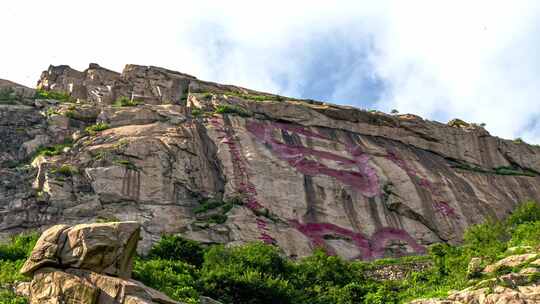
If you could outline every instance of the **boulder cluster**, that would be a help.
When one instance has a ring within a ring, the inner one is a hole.
[[[61,225],[53,226],[42,234],[31,254],[22,268],[20,273],[32,277],[32,281],[18,284],[15,289],[18,294],[29,298],[30,304],[122,304],[149,304],[153,303],[166,304],[179,304],[162,293],[146,286],[139,282],[131,279],[133,259],[139,238],[140,226],[137,222],[118,222],[111,223],[82,224],[73,226]]]
[[[540,303],[540,248],[535,249],[531,248],[515,248],[523,253],[510,255],[492,264],[482,267],[482,260],[479,258],[473,258],[470,263],[468,269],[468,275],[471,279],[469,282],[469,287],[463,290],[451,292],[449,296],[445,299],[425,299],[413,301],[409,304],[529,304]]]

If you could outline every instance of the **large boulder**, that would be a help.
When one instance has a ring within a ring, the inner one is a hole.
[[[38,241],[35,248],[21,270],[22,274],[31,275],[36,270],[46,265],[56,267],[71,267],[91,270],[100,273],[104,273],[125,278],[131,277],[132,265],[132,259],[136,249],[139,236],[140,225],[135,222],[121,222],[117,223],[82,224],[71,227],[63,225],[57,225],[45,231]]]
[[[140,282],[131,279],[132,261],[139,238],[140,226],[137,222],[117,222],[111,223],[83,224],[74,226],[58,225],[52,227],[43,233],[21,271],[25,275],[34,275],[30,284],[18,284],[15,289],[16,293],[29,298],[30,304],[151,304],[155,303],[164,304],[180,304],[162,293],[146,286]]]
[[[30,304],[44,303],[51,304],[63,303],[68,304],[107,304],[124,303],[129,304],[142,303],[149,304],[153,303],[168,304],[177,304],[177,301],[172,300],[160,292],[152,289],[135,280],[124,279],[105,275],[90,271],[72,268],[64,270],[60,270],[52,268],[43,268],[35,272],[34,278],[30,286],[29,297],[30,295]]]

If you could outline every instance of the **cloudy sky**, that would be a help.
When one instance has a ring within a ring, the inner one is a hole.
[[[492,134],[506,138],[523,137],[527,142],[540,143],[540,1],[469,1],[383,1],[338,1],[295,0],[281,1],[184,1],[156,0],[150,1],[2,0],[0,77],[33,86],[42,71],[50,64],[67,64],[82,70],[92,61],[120,72],[126,63],[161,66],[191,74],[202,79],[239,85],[255,89],[296,97],[309,98],[388,112],[393,109],[445,122],[456,117],[472,122],[485,123]]]

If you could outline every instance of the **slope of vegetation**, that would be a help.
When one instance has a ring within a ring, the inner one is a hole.
[[[430,247],[428,257],[408,257],[367,262],[347,262],[338,257],[330,256],[319,250],[312,256],[296,261],[284,259],[276,247],[257,243],[231,248],[220,246],[203,247],[192,241],[188,241],[176,236],[165,236],[152,250],[147,258],[137,260],[135,267],[135,277],[150,286],[163,291],[173,298],[190,303],[198,303],[198,295],[209,296],[224,303],[312,303],[319,304],[374,303],[402,303],[417,298],[446,296],[449,291],[467,287],[471,279],[467,273],[467,267],[472,257],[482,257],[483,264],[488,264],[507,255],[507,248],[517,246],[540,246],[540,205],[531,202],[522,205],[504,221],[490,220],[482,224],[473,226],[466,232],[463,246],[455,247],[444,244],[436,244]],[[398,265],[413,262],[429,260],[432,266],[421,272],[411,272],[405,279],[377,281],[370,274],[370,270],[388,264]]]
[[[13,238],[10,243],[6,244],[0,245],[0,303],[5,304],[23,304],[27,303],[26,299],[17,296],[10,290],[9,286],[17,281],[24,281],[29,279],[19,274],[19,270],[24,263],[27,257],[31,252],[38,238],[38,234],[32,233],[34,234],[24,234]]]
[[[151,250],[147,256],[137,258],[134,267],[134,278],[169,295],[173,298],[190,304],[199,303],[199,296],[205,295],[225,303],[296,303],[332,304],[367,303],[373,304],[392,303],[404,303],[416,298],[445,296],[449,291],[467,287],[474,278],[466,269],[472,257],[482,257],[482,263],[486,265],[515,252],[515,246],[531,246],[536,247],[540,245],[540,205],[530,202],[522,205],[503,221],[491,220],[479,225],[473,226],[466,232],[463,246],[455,247],[444,244],[436,244],[430,247],[426,257],[407,257],[366,262],[358,261],[348,262],[338,257],[326,255],[321,249],[309,257],[295,261],[285,259],[277,247],[256,243],[235,247],[207,246],[176,236],[165,236]],[[34,234],[14,237],[10,244],[0,245],[0,294],[0,303],[23,304],[27,300],[15,296],[7,286],[18,280],[25,280],[17,273],[38,237]],[[409,273],[405,278],[396,280],[377,280],[371,275],[373,270],[386,265],[406,265],[428,261],[430,266],[421,271]]]

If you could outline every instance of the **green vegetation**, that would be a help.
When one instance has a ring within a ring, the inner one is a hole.
[[[518,137],[519,138],[515,138],[513,141],[514,143],[519,144],[524,144],[526,143],[522,138]]]
[[[238,115],[243,117],[247,117],[251,116],[249,112],[243,108],[239,106],[226,104],[221,104],[216,107],[215,113],[220,114],[238,114]]]
[[[34,154],[33,158],[31,159],[34,159],[40,156],[50,157],[62,154],[63,153],[65,148],[71,148],[73,144],[71,140],[66,140],[64,143],[51,146],[43,147],[39,148]]]
[[[95,124],[85,128],[85,131],[92,135],[94,135],[99,132],[110,128],[108,124],[106,123],[101,122],[96,124]]]
[[[459,162],[452,165],[453,168],[469,171],[487,174],[507,175],[512,176],[524,176],[535,177],[540,175],[532,170],[513,167],[504,166],[498,167],[491,169],[486,169],[475,165],[464,163]]]
[[[204,112],[200,109],[196,108],[193,108],[191,111],[191,115],[194,117],[199,117],[203,116]]]
[[[51,173],[54,174],[61,175],[65,177],[69,177],[74,175],[79,174],[79,170],[75,167],[71,165],[70,165],[65,164],[61,166],[53,169],[52,168]]]
[[[11,290],[7,289],[6,285],[15,283],[17,281],[24,281],[29,279],[19,274],[19,270],[30,253],[34,246],[38,238],[38,233],[33,233],[31,234],[23,234],[13,238],[9,244],[0,244],[0,303],[13,304],[26,304],[27,300],[21,297],[17,297]]]
[[[66,92],[54,91],[47,91],[42,89],[38,89],[36,92],[35,99],[49,99],[56,100],[62,102],[68,102],[73,101],[73,99],[70,95],[70,94]]]
[[[495,173],[495,174],[502,175],[518,175],[529,176],[534,177],[538,175],[535,172],[528,170],[517,169],[513,167],[508,167],[502,166],[493,169]]]
[[[445,244],[435,244],[430,247],[426,256],[413,256],[372,261],[358,261],[348,262],[336,256],[329,256],[319,249],[311,256],[295,261],[284,258],[278,247],[257,243],[233,247],[218,245],[205,245],[176,236],[165,236],[152,248],[147,256],[137,258],[134,267],[134,278],[165,293],[175,299],[191,304],[199,303],[199,295],[212,297],[224,303],[248,303],[341,304],[364,303],[374,304],[391,303],[403,303],[420,297],[444,297],[450,290],[466,288],[470,283],[466,268],[472,257],[482,257],[482,267],[510,254],[508,249],[513,246],[531,246],[536,247],[540,245],[540,204],[529,202],[521,205],[506,220],[489,220],[482,224],[472,226],[465,234],[463,246],[456,247]],[[23,304],[27,300],[14,296],[5,286],[24,279],[18,272],[34,245],[37,238],[36,234],[16,236],[9,244],[0,245],[0,287],[0,303]],[[405,279],[378,281],[369,275],[370,271],[389,265],[414,265],[420,263],[429,264],[426,270],[409,273]],[[528,265],[517,267],[502,267],[496,271],[496,275],[517,271]],[[530,283],[540,280],[540,275],[530,277]],[[216,204],[207,203],[210,211]],[[480,273],[471,283],[482,278]]]
[[[115,159],[114,158],[113,163],[117,165],[122,166],[130,170],[132,170],[137,171],[141,169],[135,165],[132,161],[124,159]]]
[[[231,91],[226,91],[222,93],[208,92],[206,92],[198,93],[200,97],[205,98],[210,98],[214,96],[215,95],[220,94],[228,96],[233,96],[244,99],[248,100],[257,101],[277,101],[292,100],[296,100],[298,99],[290,98],[286,98],[282,96],[277,95],[255,94],[244,93]]]
[[[113,107],[133,107],[138,105],[143,104],[143,103],[139,101],[133,100],[127,97],[120,97],[113,103]]]
[[[225,201],[210,198],[208,199],[203,199],[198,206],[194,209],[194,213],[200,217],[202,221],[208,224],[221,224],[225,223],[228,218],[227,213],[236,205],[242,205],[242,202],[240,198],[233,198],[229,200]],[[212,214],[205,215],[210,212]]]
[[[190,303],[197,303],[199,295],[209,296],[225,303],[313,303],[320,304],[341,303],[403,303],[416,298],[445,296],[450,290],[468,287],[467,265],[472,257],[482,257],[484,265],[508,255],[507,250],[510,246],[540,246],[540,205],[530,202],[520,206],[504,221],[492,220],[473,226],[466,232],[463,246],[456,247],[445,244],[435,244],[430,247],[426,256],[414,256],[366,262],[361,261],[347,262],[338,257],[325,255],[321,250],[309,257],[296,261],[285,259],[277,247],[256,243],[231,248],[215,245],[206,247],[176,236],[167,236],[154,246],[147,257],[139,259],[135,265],[135,277],[148,285],[161,290],[173,298]],[[431,265],[423,272],[410,272],[406,279],[391,281],[377,281],[368,275],[371,270],[388,265],[414,265],[420,263]],[[223,206],[215,202],[206,202],[197,210],[204,212]],[[517,269],[499,269],[499,274]]]
[[[235,96],[240,98],[245,99],[256,101],[282,101],[286,100],[286,98],[285,97],[277,95],[252,94],[245,93],[241,93],[229,91],[230,92],[225,92],[224,95]],[[292,98],[287,98],[288,99],[293,100]]]
[[[18,98],[12,88],[1,88],[0,91],[0,104],[15,104]]]

